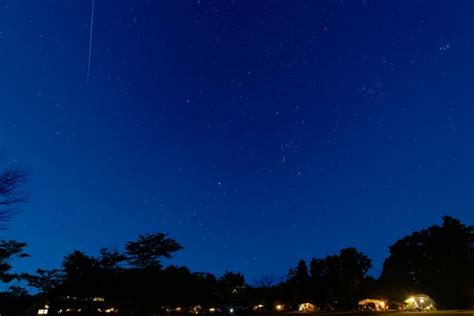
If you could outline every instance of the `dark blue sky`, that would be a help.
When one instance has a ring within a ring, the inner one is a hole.
[[[12,160],[31,169],[31,203],[23,208],[3,235],[28,242],[32,257],[18,267],[25,269],[58,266],[63,256],[77,248],[95,255],[101,246],[116,247],[144,232],[165,231],[185,246],[172,263],[188,265],[193,270],[220,273],[227,269],[245,273],[250,281],[265,273],[282,275],[301,258],[325,256],[347,246],[356,246],[374,259],[373,274],[378,275],[389,245],[407,233],[440,222],[442,214],[451,214],[470,224],[474,223],[474,1],[386,1],[154,0],[96,0],[93,48],[90,84],[86,85],[91,0],[1,0],[0,7],[1,106],[0,125],[0,144]]]

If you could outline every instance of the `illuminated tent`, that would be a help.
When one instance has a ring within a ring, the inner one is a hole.
[[[197,305],[191,308],[191,313],[197,315],[201,314],[202,310],[202,306],[201,305]]]
[[[256,312],[264,311],[265,310],[265,306],[262,304],[257,304],[259,305],[254,305],[252,308],[253,311]]]
[[[365,299],[360,301],[359,300],[358,306],[359,304],[359,309],[365,311],[382,311],[387,310],[387,305],[383,300],[375,299]]]
[[[436,310],[435,303],[430,297],[424,294],[419,294],[411,296],[404,301],[404,309],[410,311],[429,311]]]
[[[275,311],[283,311],[287,310],[287,306],[283,304],[276,304],[274,308]]]
[[[306,302],[308,303],[303,303],[299,305],[298,310],[300,312],[313,312],[317,311],[317,309],[316,305]]]

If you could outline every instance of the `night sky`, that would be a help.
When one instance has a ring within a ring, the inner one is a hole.
[[[1,237],[27,241],[31,257],[16,266],[26,271],[59,266],[63,256],[78,248],[96,256],[101,247],[120,247],[140,233],[167,232],[185,247],[174,260],[165,262],[189,266],[194,271],[207,271],[220,274],[225,270],[242,271],[251,282],[263,274],[283,275],[301,258],[320,257],[335,253],[342,247],[355,246],[375,260],[371,274],[378,276],[389,245],[408,233],[440,222],[445,213],[472,225],[474,216],[474,1],[373,1],[188,0],[96,0],[91,63],[90,83],[86,86],[91,8],[90,0],[0,0],[0,146],[7,154],[7,159],[30,169],[31,202],[20,210]]]

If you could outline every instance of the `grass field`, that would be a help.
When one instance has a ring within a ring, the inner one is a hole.
[[[434,315],[472,315],[474,316],[474,310],[439,310],[441,311],[425,312],[405,312],[407,311],[399,312],[393,312],[377,313],[375,314],[382,315],[386,315],[384,314],[391,315],[421,315],[427,315],[425,316]],[[362,314],[369,314],[367,313],[359,313]]]
[[[449,311],[445,311],[427,312],[396,312],[374,313],[351,313],[353,316],[354,314],[361,315],[413,315],[423,315],[427,316],[434,315],[472,315],[474,316],[474,310],[453,310]]]
[[[356,311],[334,312],[330,312],[304,313],[289,313],[287,314],[307,315],[315,316],[320,315],[335,316],[342,315],[340,316],[346,315],[350,315],[371,316],[378,315],[397,316],[401,315],[412,316],[435,316],[440,315],[438,316],[461,315],[470,315],[474,316],[474,310],[439,310],[441,311],[423,312],[418,312],[398,311],[376,312],[360,312]]]

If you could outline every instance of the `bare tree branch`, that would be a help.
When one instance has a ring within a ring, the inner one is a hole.
[[[28,193],[22,190],[30,175],[23,168],[15,166],[6,166],[0,172],[0,229],[4,228],[5,223],[9,221],[14,213],[18,204],[26,203],[29,201],[29,197]]]

